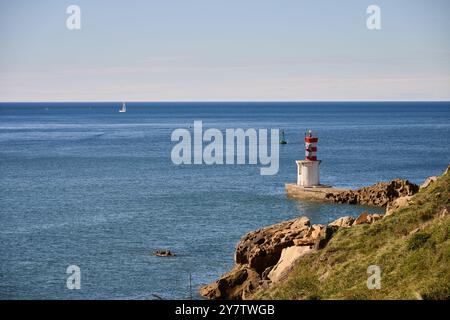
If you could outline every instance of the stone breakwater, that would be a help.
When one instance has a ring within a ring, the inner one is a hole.
[[[395,199],[406,196],[410,196],[414,194],[419,190],[420,187],[406,180],[397,179],[389,182],[381,182],[371,186],[361,188],[356,190],[332,188],[328,186],[308,187],[304,187],[293,184],[286,184],[285,187],[287,195],[290,198],[311,201],[330,202],[344,204],[355,204],[377,206],[384,207],[386,206]]]
[[[221,276],[219,280],[200,289],[200,294],[210,299],[243,299],[250,298],[258,289],[284,280],[295,265],[296,261],[305,255],[324,248],[339,228],[347,228],[363,224],[370,224],[384,217],[380,214],[374,214],[362,213],[359,217],[355,218],[348,216],[340,218],[326,225],[318,224],[311,224],[307,217],[301,217],[259,229],[248,233],[241,239],[236,248],[235,257],[235,266],[231,271]],[[346,190],[339,193],[330,193],[326,200],[339,203],[371,205],[385,207],[390,214],[401,207],[409,205],[411,196],[419,191],[419,186],[404,180],[394,180],[390,182],[384,182],[356,190]]]
[[[345,191],[337,194],[329,194],[324,197],[329,200],[336,203],[349,204],[371,205],[376,206],[385,207],[394,200],[401,197],[413,195],[419,191],[419,186],[410,182],[407,180],[396,179],[389,182],[381,182],[371,186],[358,189]]]

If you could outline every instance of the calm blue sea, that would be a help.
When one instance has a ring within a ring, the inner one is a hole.
[[[326,223],[344,215],[356,215],[368,208],[354,206],[317,204],[285,199],[284,183],[296,181],[295,159],[303,159],[303,132],[310,128],[318,132],[322,182],[341,187],[358,187],[396,178],[405,178],[420,184],[428,176],[441,174],[450,161],[450,103],[355,103],[128,103],[128,113],[117,113],[120,103],[68,103],[0,104],[0,299],[15,299],[154,299],[156,295],[165,298],[189,298],[189,273],[195,297],[199,286],[210,282],[232,267],[234,248],[240,237],[250,230],[302,215],[309,216],[314,223]],[[280,146],[280,172],[274,176],[260,176],[258,165],[190,165],[176,166],[171,162],[170,153],[174,143],[169,139],[173,129],[192,127],[194,120],[202,120],[205,128],[284,128],[288,144]],[[81,267],[81,290],[66,289],[66,267],[73,264]],[[172,258],[159,258],[151,255],[154,249],[167,248],[178,254]]]

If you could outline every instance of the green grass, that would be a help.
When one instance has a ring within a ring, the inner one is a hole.
[[[361,225],[350,228],[338,230],[325,248],[302,258],[285,282],[270,287],[256,293],[253,298],[258,299],[450,299],[450,217],[438,218],[437,215],[443,206],[449,206],[450,184],[450,175],[448,173],[414,196],[412,205],[399,210],[392,215],[378,221],[371,225]],[[381,289],[368,289],[366,283],[369,276],[367,269],[369,265],[378,265],[381,270]]]

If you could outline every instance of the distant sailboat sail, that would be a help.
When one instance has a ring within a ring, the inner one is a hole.
[[[119,110],[120,113],[122,113],[126,112],[126,105],[124,101],[120,109]]]

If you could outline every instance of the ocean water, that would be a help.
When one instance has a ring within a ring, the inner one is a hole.
[[[358,187],[396,178],[404,178],[420,184],[428,176],[441,174],[450,161],[450,103],[354,103],[128,103],[128,113],[117,113],[120,103],[71,103],[0,104],[0,299],[153,299],[157,296],[166,299],[190,298],[191,292],[196,299],[199,286],[210,282],[232,267],[234,246],[246,232],[271,224],[303,215],[309,216],[313,223],[326,223],[344,215],[357,215],[363,211],[379,212],[376,208],[311,203],[286,199],[283,183],[296,181],[296,160],[303,158],[303,132],[310,128],[319,134],[318,157],[321,161],[321,179],[323,183],[341,187]],[[194,120],[202,120],[204,128],[284,128],[288,144],[280,146],[280,170],[276,176],[260,176],[259,165],[190,165],[176,166],[171,162],[170,153],[175,143],[169,139],[173,129],[193,126]],[[66,268],[73,263],[81,268],[81,290],[66,289]],[[178,256],[167,258],[154,257],[151,253],[158,248],[172,249]],[[192,279],[192,290],[189,289],[189,274]]]

